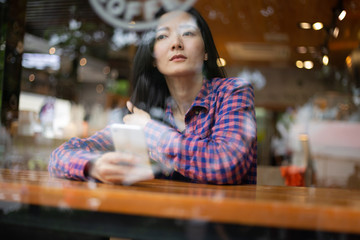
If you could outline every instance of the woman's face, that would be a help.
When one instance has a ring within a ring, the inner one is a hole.
[[[176,11],[164,14],[160,19],[159,24],[156,30],[156,36],[154,50],[155,64],[159,71],[166,76],[183,76],[201,73],[204,60],[207,60],[207,55],[205,52],[205,47],[199,27],[197,26],[195,18],[187,12]]]

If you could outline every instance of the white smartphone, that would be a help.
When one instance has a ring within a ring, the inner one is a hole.
[[[116,151],[126,152],[130,153],[137,154],[148,157],[148,150],[147,146],[144,132],[142,127],[135,125],[129,125],[117,123],[111,125],[111,132],[114,145]]]
[[[145,180],[153,178],[153,172],[150,163],[148,152],[148,148],[146,142],[145,135],[142,127],[135,125],[129,125],[117,123],[111,125],[111,132],[114,145],[115,151],[119,151],[134,154],[142,160],[138,162],[136,169],[135,167],[127,173],[124,180],[123,184],[128,185],[132,184],[138,181]]]

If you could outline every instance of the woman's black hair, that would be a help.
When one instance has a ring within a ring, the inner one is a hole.
[[[155,40],[155,33],[151,31],[144,34],[143,39],[138,47],[133,63],[132,80],[132,90],[131,101],[138,107],[149,112],[154,108],[159,108],[164,110],[166,105],[166,100],[170,95],[164,76],[162,75],[154,65],[153,48]],[[206,78],[210,79],[218,77],[222,78],[226,76],[224,69],[216,64],[219,57],[211,32],[206,22],[197,10],[191,8],[186,11],[194,17],[201,32],[205,47],[205,51],[208,56],[208,60],[204,61],[203,72]],[[161,9],[156,15],[157,18],[166,13],[165,9]]]

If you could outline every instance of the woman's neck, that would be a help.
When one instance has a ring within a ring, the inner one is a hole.
[[[180,115],[184,116],[185,114],[191,106],[202,86],[203,82],[203,74],[199,74],[191,77],[187,76],[181,77],[166,77],[166,81],[171,95],[175,102],[175,106],[173,106],[173,111]]]

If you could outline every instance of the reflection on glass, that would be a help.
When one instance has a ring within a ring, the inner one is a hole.
[[[336,21],[322,19],[321,14],[325,11],[313,10],[319,16],[318,23],[309,18],[303,9],[311,8],[304,3],[293,3],[295,20],[289,19],[288,12],[274,3],[267,2],[256,7],[254,3],[238,2],[229,2],[220,6],[212,2],[196,1],[196,6],[212,27],[215,42],[219,47],[220,57],[217,64],[227,69],[229,76],[236,76],[250,81],[255,91],[255,105],[264,111],[257,120],[258,130],[260,165],[264,167],[278,167],[282,165],[303,166],[296,161],[295,153],[298,149],[298,136],[291,136],[291,131],[298,126],[308,126],[300,129],[309,136],[310,152],[317,148],[308,132],[315,121],[324,126],[331,122],[353,126],[359,121],[359,87],[357,45],[351,45],[354,35],[348,29],[357,22],[354,17],[357,11],[356,5],[352,5],[351,11],[344,6],[322,6],[333,10],[327,15]],[[132,90],[130,69],[137,49],[142,41],[143,30],[134,30],[136,25],[146,20],[155,20],[151,8],[160,5],[160,1],[154,1],[145,6],[143,1],[139,9],[125,10],[136,6],[132,3],[125,5],[121,14],[116,15],[117,19],[128,19],[127,24],[133,28],[115,27],[102,20],[89,3],[68,2],[49,19],[47,15],[51,10],[51,3],[45,3],[41,8],[29,0],[25,9],[27,13],[25,21],[26,25],[24,41],[17,41],[14,46],[17,52],[22,53],[21,93],[19,99],[19,116],[18,121],[13,122],[11,130],[7,129],[8,136],[18,142],[22,136],[38,138],[34,143],[43,144],[43,138],[61,142],[73,136],[79,137],[90,136],[109,123],[120,122],[127,113],[123,110]],[[346,179],[352,171],[358,159],[352,158],[353,164],[343,171],[345,176],[337,176],[337,180],[320,180],[317,185],[346,187]],[[29,151],[11,150],[8,159],[33,159]],[[319,163],[315,166],[324,173],[318,177],[330,178],[331,171]],[[54,98],[53,118],[47,109],[46,97]],[[190,1],[163,2],[168,9]],[[343,97],[336,104],[332,102],[329,91]],[[0,53],[5,54],[5,34],[1,34]],[[337,52],[346,47],[347,53],[340,57]],[[322,29],[318,31],[313,31],[312,26],[321,25]],[[164,112],[152,109],[154,115],[160,116]],[[245,9],[255,9],[256,17]],[[99,2],[104,8],[110,1]],[[46,162],[47,157],[34,157]],[[281,24],[280,19],[286,19],[286,24]],[[16,99],[11,99],[11,104],[16,105]],[[14,56],[8,58],[10,62],[14,62]],[[2,21],[2,31],[6,30]],[[114,9],[107,9],[114,14]],[[329,155],[332,150],[325,150]],[[354,147],[349,143],[347,148]],[[1,55],[1,61],[6,58]],[[277,182],[280,186],[284,182]]]

